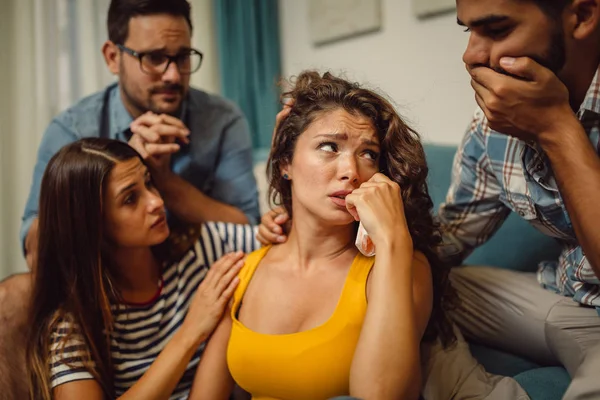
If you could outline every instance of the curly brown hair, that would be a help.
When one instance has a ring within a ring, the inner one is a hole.
[[[304,71],[298,76],[292,89],[283,94],[283,98],[290,98],[293,103],[288,117],[280,123],[276,130],[268,162],[269,196],[275,204],[283,205],[292,218],[291,183],[282,177],[282,168],[291,163],[298,138],[316,118],[325,113],[340,109],[355,115],[359,114],[371,120],[381,144],[381,155],[379,159],[379,170],[400,186],[406,218],[415,249],[424,253],[431,264],[434,297],[432,314],[423,340],[429,341],[439,337],[444,345],[452,344],[455,338],[447,313],[456,303],[456,295],[448,279],[449,267],[440,262],[435,250],[441,241],[439,228],[434,221],[431,212],[433,203],[429,195],[426,182],[428,169],[423,148],[418,134],[403,121],[391,103],[379,94],[326,72],[321,76],[317,71]]]

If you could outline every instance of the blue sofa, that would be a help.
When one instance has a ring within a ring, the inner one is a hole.
[[[539,261],[543,259],[557,259],[559,249],[555,241],[543,235],[513,213],[490,241],[476,250],[464,263],[472,265],[488,265],[517,270],[534,272]],[[571,380],[564,367],[543,367],[523,358],[481,345],[472,344],[471,349],[474,356],[491,373],[514,377],[523,387],[533,400],[560,400]],[[425,149],[430,170],[429,189],[436,208],[443,202],[450,183],[450,174],[456,147],[452,146],[426,145]]]

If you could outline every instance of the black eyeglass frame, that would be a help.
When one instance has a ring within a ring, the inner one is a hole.
[[[153,51],[149,52],[138,52],[134,50],[123,45],[118,44],[117,46],[121,51],[126,53],[138,59],[141,72],[151,75],[161,75],[165,73],[168,69],[171,63],[174,62],[178,69],[180,74],[187,75],[191,74],[199,70],[202,64],[203,58],[203,53],[198,50],[192,48],[187,51],[190,52],[184,56],[189,56],[194,54],[199,56],[199,61],[197,65],[193,70],[187,71],[182,71],[179,63],[177,62],[185,55],[179,54],[172,56],[165,54],[162,55],[168,60],[163,71],[161,72],[148,71],[144,69],[143,64],[143,60],[144,56],[157,52]]]

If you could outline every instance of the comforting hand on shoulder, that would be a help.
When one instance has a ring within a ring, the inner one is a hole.
[[[238,274],[244,264],[244,252],[228,253],[222,257],[211,266],[202,282],[200,283],[192,300],[191,301],[189,310],[185,319],[183,328],[194,338],[200,343],[205,340],[210,336],[222,317],[223,313],[231,298],[239,282]]]
[[[408,228],[404,212],[404,208],[399,185],[381,173],[377,173],[346,197],[346,207],[357,221],[361,221],[376,247],[388,245],[394,242],[400,241],[405,245],[409,244],[412,249],[412,240]]]

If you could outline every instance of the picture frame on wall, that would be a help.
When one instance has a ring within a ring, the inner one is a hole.
[[[352,37],[369,33],[380,31],[382,27],[382,21],[381,0],[309,0],[308,7],[308,14],[311,41],[315,46],[319,46]]]
[[[413,12],[417,18],[425,18],[437,15],[444,13],[450,12],[456,9],[456,0],[412,0],[412,4]]]

